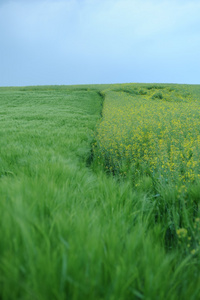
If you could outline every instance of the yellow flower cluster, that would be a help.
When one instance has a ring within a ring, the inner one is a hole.
[[[191,233],[189,234],[187,229],[185,228],[180,228],[176,230],[177,235],[178,239],[179,245],[181,245],[185,244],[185,250],[186,248],[188,253],[188,250],[190,254],[194,255],[198,253],[199,253],[200,247],[200,237],[199,233],[200,229],[200,218],[196,218],[194,222],[193,229]]]
[[[160,91],[152,89],[137,95],[125,92],[121,89],[120,91],[107,91],[104,103],[103,118],[98,129],[94,151],[100,162],[110,171],[122,175],[126,175],[131,169],[132,175],[138,172],[143,175],[179,182],[181,183],[199,181],[200,177],[200,162],[199,158],[200,142],[200,120],[199,116],[200,108],[200,102],[198,98],[194,98],[190,95],[187,97],[180,94],[170,98],[170,90],[166,88]]]
[[[187,237],[187,229],[183,228],[179,228],[178,230],[177,228],[177,232],[178,238],[182,239]]]

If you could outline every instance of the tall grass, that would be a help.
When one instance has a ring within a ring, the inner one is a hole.
[[[0,299],[7,299],[198,299],[200,290],[199,267],[199,254],[191,250],[197,250],[199,223],[197,214],[193,223],[195,229],[178,227],[178,232],[170,230],[171,223],[167,222],[166,211],[176,214],[178,209],[172,209],[176,199],[176,192],[167,185],[160,185],[159,195],[155,193],[153,179],[145,174],[137,178],[137,184],[133,179],[133,172],[126,176],[110,176],[104,171],[105,163],[91,149],[96,130],[101,127],[100,115],[104,96],[103,120],[109,116],[106,112],[106,106],[114,94],[110,90],[128,89],[131,93],[137,87],[136,93],[142,89],[141,95],[154,91],[146,86],[124,85],[108,86],[84,86],[70,87],[60,86],[16,88],[0,88],[0,267]],[[198,204],[199,191],[197,184],[189,191]],[[193,214],[193,206],[179,208],[185,212],[185,218],[190,218],[189,213]],[[179,199],[184,206],[185,191],[181,190]],[[198,92],[193,91],[193,87],[188,87],[193,93],[193,97],[198,97]],[[117,99],[121,92],[114,93]],[[189,242],[192,248],[186,248]],[[182,91],[183,87],[177,87]]]

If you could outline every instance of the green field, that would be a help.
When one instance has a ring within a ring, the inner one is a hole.
[[[21,300],[66,299],[111,300],[146,299],[193,300],[200,299],[200,214],[199,210],[200,196],[200,86],[161,84],[121,84],[117,85],[53,86],[0,88],[0,262],[0,299]]]

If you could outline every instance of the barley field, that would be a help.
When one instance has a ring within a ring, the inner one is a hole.
[[[115,85],[49,86],[0,88],[0,283],[0,299],[40,300],[47,299],[63,300],[68,299],[104,299],[111,300],[144,299],[195,300],[200,298],[200,214],[199,210],[200,194],[200,85],[145,84],[117,84]]]

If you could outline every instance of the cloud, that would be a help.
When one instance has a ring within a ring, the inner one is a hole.
[[[45,73],[44,68],[55,74],[65,74],[65,78],[72,84],[72,76],[75,84],[78,77],[79,83],[85,81],[90,82],[94,80],[111,80],[118,77],[118,82],[124,80],[131,81],[137,79],[138,70],[146,70],[142,81],[151,81],[150,75],[158,81],[158,77],[149,71],[153,68],[161,73],[160,80],[169,81],[168,68],[164,62],[177,69],[183,64],[196,60],[196,64],[193,68],[195,75],[198,64],[198,50],[200,46],[200,41],[198,29],[200,25],[199,15],[200,11],[200,1],[168,0],[163,1],[153,0],[21,0],[0,1],[0,34],[4,67],[17,74],[20,64],[25,74],[32,70],[32,77],[37,81],[35,72],[41,70],[43,81],[49,78],[49,74]],[[161,64],[166,71],[164,76],[159,69]],[[61,77],[55,75],[55,82],[59,82]],[[106,77],[104,69],[110,75]],[[181,81],[181,72],[177,80]],[[122,71],[128,75],[122,76]],[[12,65],[8,62],[12,60]],[[9,76],[14,79],[14,75]]]
[[[188,32],[188,28],[198,31],[200,3],[192,1],[175,1],[151,1],[113,0],[91,1],[65,0],[35,1],[16,0],[14,1],[9,1],[2,11],[1,16],[11,35],[30,40],[53,39],[62,39],[67,40],[68,37],[76,39],[80,38],[90,40],[94,38],[111,43],[115,40],[116,44],[123,42],[130,43],[132,39],[140,40],[160,37],[172,34]]]

